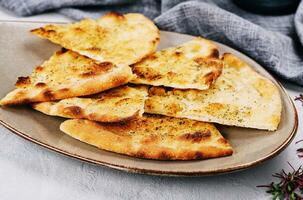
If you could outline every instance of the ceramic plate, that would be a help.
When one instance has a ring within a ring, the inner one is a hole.
[[[293,103],[280,84],[267,72],[258,64],[251,59],[239,52],[224,45],[218,43],[221,53],[226,52],[230,52],[238,56],[250,65],[257,71],[264,76],[272,80],[279,89],[283,103],[282,119],[277,131],[273,132],[263,131],[252,129],[241,128],[222,126],[217,125],[226,139],[230,142],[234,149],[234,153],[232,156],[220,158],[198,161],[160,161],[140,159],[109,152],[101,150],[81,142],[66,135],[59,130],[59,125],[63,120],[62,118],[46,116],[27,107],[0,108],[0,120],[1,124],[20,136],[30,141],[62,154],[88,162],[123,170],[142,173],[165,175],[186,175],[190,176],[199,175],[209,175],[230,172],[248,168],[261,163],[275,156],[283,150],[290,142],[295,135],[297,127],[297,115]],[[28,30],[44,25],[44,23],[22,22],[6,22],[2,21],[0,27],[0,70],[1,74],[0,83],[0,97],[2,97],[14,88],[14,84],[18,76],[30,74],[34,66],[38,65],[52,55],[54,51],[60,48],[60,47],[30,34]],[[161,31],[161,40],[159,49],[180,44],[193,38],[192,36],[169,32]]]

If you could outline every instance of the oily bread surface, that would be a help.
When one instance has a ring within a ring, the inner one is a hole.
[[[215,84],[208,90],[203,91],[193,90],[182,90],[160,87],[153,87],[149,89],[149,96],[145,105],[145,112],[184,118],[188,118],[208,122],[213,122],[226,125],[252,128],[268,130],[272,131],[277,129],[281,118],[282,103],[278,89],[272,82],[259,74],[244,62],[232,54],[224,54],[223,59],[225,63],[222,74],[217,80]]]
[[[130,81],[133,77],[130,67],[126,65],[118,65],[108,62],[98,62],[72,51],[63,49],[58,51],[48,60],[41,65],[36,67],[30,76],[23,77],[19,77],[16,83],[16,89],[9,93],[0,101],[0,105],[8,105],[25,104],[35,102],[42,102],[68,98],[93,94],[122,85]]]
[[[219,59],[219,51],[215,44],[208,40],[198,37],[181,45],[161,50],[148,56],[139,62],[131,66],[133,72],[136,76],[132,83],[153,85],[154,86],[164,86],[185,89],[195,89],[204,90],[210,87],[220,75],[223,67],[223,61]]]
[[[87,120],[77,119],[67,120],[60,125],[60,130],[74,138],[89,144],[105,150],[140,158],[167,160],[187,160],[213,158],[218,157],[231,155],[233,151],[231,146],[222,136],[213,124],[195,121],[187,119],[181,119],[156,115],[144,115],[143,117],[123,123],[100,123]]]
[[[36,35],[49,40],[64,47],[101,62],[108,61],[117,64],[124,64],[129,65],[138,62],[144,57],[154,52],[156,49],[159,42],[159,36],[160,34],[158,28],[153,23],[153,22],[141,14],[135,13],[130,13],[124,15],[112,12],[101,17],[97,20],[87,19],[72,24],[62,25],[47,25],[43,27],[32,30],[31,32]]]
[[[147,89],[143,87],[138,87],[120,86],[89,97],[77,97],[60,100],[61,101],[34,103],[32,106],[34,109],[48,115],[57,116],[68,118],[72,118],[87,119],[95,121],[104,122],[120,122],[135,119],[133,118],[141,117],[144,111],[144,104],[147,94]]]

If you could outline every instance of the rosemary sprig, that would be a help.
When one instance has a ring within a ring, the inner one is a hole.
[[[299,96],[295,97],[294,101],[295,100],[296,101],[300,101],[302,104],[303,107],[303,94],[299,94]]]
[[[264,187],[269,189],[265,192],[272,194],[273,200],[281,200],[285,199],[290,200],[298,200],[303,199],[303,169],[301,165],[296,171],[294,168],[290,163],[288,163],[292,169],[294,171],[286,173],[283,169],[280,173],[276,173],[272,175],[274,177],[279,179],[280,181],[277,183],[272,182],[271,184],[258,186],[256,187]]]

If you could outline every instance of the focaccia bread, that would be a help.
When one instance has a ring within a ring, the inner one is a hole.
[[[144,115],[143,117],[123,123],[100,123],[87,120],[75,119],[65,121],[60,126],[60,130],[74,138],[89,144],[105,150],[140,158],[167,160],[187,160],[213,158],[231,155],[233,152],[232,148],[226,140],[222,136],[213,124],[206,123],[187,119],[181,119],[155,115]]]
[[[144,111],[144,103],[147,96],[147,87],[140,87],[120,86],[89,97],[77,97],[60,100],[61,101],[34,103],[32,106],[34,109],[48,115],[57,116],[68,118],[88,119],[90,120],[102,122],[119,122],[124,121],[131,120],[138,117],[141,117]]]
[[[118,65],[108,62],[98,62],[76,53],[69,50],[62,49],[62,50],[56,52],[49,60],[44,62],[41,66],[37,66],[30,76],[24,77],[19,77],[16,83],[16,89],[9,93],[2,99],[0,101],[0,105],[8,105],[25,104],[35,102],[39,102],[50,101],[99,93],[99,92],[125,84],[130,81],[133,77],[130,67],[126,65]]]
[[[160,35],[158,29],[153,22],[141,14],[135,13],[131,13],[123,15],[121,14],[111,12],[103,16],[97,20],[87,19],[72,24],[60,25],[47,25],[43,27],[35,29],[31,31],[34,34],[47,39],[68,49],[72,50],[88,57],[102,62],[106,61],[115,63],[116,64],[124,64],[129,65],[138,62],[144,57],[155,51],[159,42]]]
[[[176,47],[168,48],[154,53],[145,58],[132,66],[132,70],[136,77],[135,79],[131,81],[132,83],[153,85],[154,86],[164,86],[182,89],[195,89],[204,90],[209,88],[216,80],[220,76],[223,66],[223,61],[219,59],[219,52],[217,46],[210,41],[202,38],[196,38]]]
[[[211,89],[203,91],[193,90],[182,90],[159,87],[154,87],[149,89],[149,95],[145,105],[145,112],[198,120],[208,122],[215,122],[220,124],[261,129],[270,130],[272,131],[277,129],[281,116],[282,104],[279,92],[276,86],[269,80],[259,74],[237,57],[231,54],[224,54],[223,59],[225,63],[222,74],[217,80]]]

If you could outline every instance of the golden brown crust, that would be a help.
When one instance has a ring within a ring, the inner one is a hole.
[[[68,116],[71,116],[71,118],[83,118],[84,115],[83,112],[82,108],[78,106],[66,106],[68,107],[64,107],[62,111],[62,112]],[[38,105],[34,105],[33,108],[35,108],[37,111],[39,107]]]
[[[98,62],[80,55],[77,53],[67,50],[62,50],[55,53],[49,60],[44,62],[41,66],[36,67],[30,77],[19,77],[15,87],[18,87],[0,101],[0,105],[10,105],[23,104],[33,102],[43,102],[93,94],[125,84],[133,77],[130,67],[125,65],[117,65],[107,62]]]
[[[165,49],[154,53],[148,56],[132,66],[132,71],[137,77],[130,82],[138,84],[146,84],[156,86],[161,86],[172,87],[182,89],[189,89],[187,88],[203,90],[208,89],[216,80],[220,76],[223,66],[223,61],[218,58],[218,49],[212,42],[202,38],[197,38],[179,46]]]
[[[31,106],[35,109],[47,115],[58,116],[68,118],[87,119],[95,121],[104,122],[119,122],[126,121],[140,117],[141,117],[144,111],[144,103],[147,96],[147,88],[143,87],[137,87],[122,86],[97,94],[87,97],[79,98],[77,97],[65,99],[55,102],[48,102],[36,103]]]
[[[47,25],[43,27],[35,29],[31,31],[34,34],[47,39],[64,47],[101,62],[108,61],[117,64],[124,64],[129,65],[137,62],[146,56],[155,51],[159,42],[159,31],[152,21],[145,17],[141,14],[131,13],[123,15],[121,14],[111,12],[103,16],[97,20],[85,19],[76,23],[65,25]]]
[[[232,54],[224,54],[223,59],[225,63],[222,74],[215,83],[209,90],[200,91],[196,90],[187,90],[169,89],[161,87],[153,87],[149,89],[149,96],[145,105],[145,112],[150,113],[161,114],[169,116],[193,119],[203,121],[235,126],[263,129],[272,131],[277,129],[280,121],[281,116],[282,104],[279,92],[276,86],[269,80],[260,75],[244,62]]]
[[[210,140],[211,134],[209,130],[207,130],[203,132],[199,131],[197,131],[192,133],[188,133],[184,134],[179,137],[180,140],[189,141],[192,143],[198,143],[202,141],[203,140]]]
[[[136,157],[141,158],[164,160],[186,160],[205,159],[231,155],[233,151],[231,147],[221,135],[214,125],[202,122],[185,119],[181,119],[162,116],[150,115],[144,115],[143,117],[123,123],[99,123],[86,120],[68,120],[59,125],[61,130],[72,137],[84,142],[105,150]]]
[[[30,77],[26,76],[28,77],[18,77],[18,78],[15,84],[16,87],[26,87],[26,86],[31,84],[31,82]]]
[[[104,62],[100,63],[95,63],[88,67],[91,68],[87,71],[79,75],[86,78],[87,77],[91,77],[106,73],[107,72],[113,69],[114,67],[114,65],[112,63],[108,62]]]

